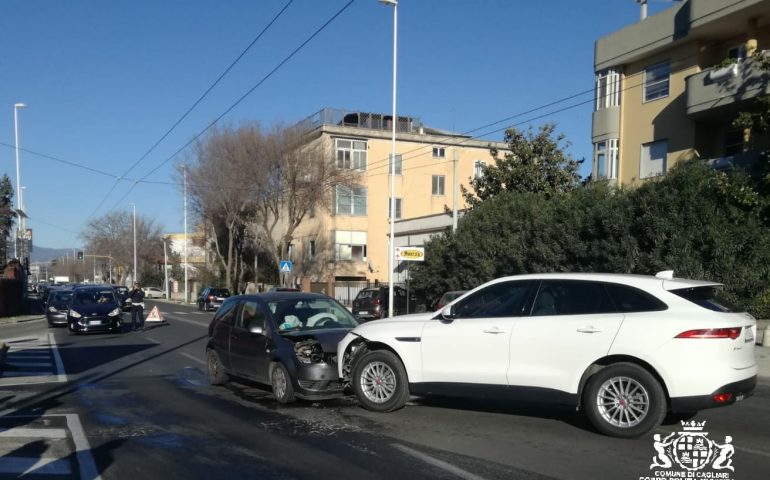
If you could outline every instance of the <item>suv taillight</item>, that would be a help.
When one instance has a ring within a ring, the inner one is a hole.
[[[689,330],[681,333],[674,338],[685,338],[708,339],[735,339],[739,337],[742,327],[730,327],[728,328],[704,329]]]
[[[381,300],[379,298],[374,300],[371,302],[375,305],[379,305],[381,304]]]
[[[214,295],[209,295],[208,298],[209,301],[212,301],[214,299]]]

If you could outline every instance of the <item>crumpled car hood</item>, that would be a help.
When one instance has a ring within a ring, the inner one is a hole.
[[[322,329],[297,331],[282,333],[280,335],[295,342],[310,338],[314,338],[320,343],[323,350],[325,352],[331,353],[336,352],[337,345],[351,329],[349,328],[337,328],[333,329]]]

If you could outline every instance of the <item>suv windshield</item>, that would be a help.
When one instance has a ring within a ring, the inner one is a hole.
[[[79,290],[74,292],[73,297],[73,303],[81,304],[88,305],[86,304],[109,303],[116,303],[115,295],[113,289],[95,290],[88,289],[90,290]]]
[[[73,291],[57,291],[52,293],[49,302],[57,304],[65,304],[71,301],[73,295]]]
[[[671,292],[685,299],[702,307],[713,311],[729,313],[730,312],[743,312],[746,310],[732,304],[725,296],[724,292],[721,287],[713,286],[706,286],[704,287],[698,287],[683,289],[671,290]]]
[[[365,289],[367,290],[362,290],[358,293],[357,298],[358,299],[366,299],[368,298],[377,299],[379,295],[379,289]]]
[[[213,288],[209,290],[209,295],[225,297],[229,297],[230,293],[228,289],[223,289]]]

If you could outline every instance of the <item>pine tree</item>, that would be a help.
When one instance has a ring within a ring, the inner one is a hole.
[[[4,265],[7,261],[8,248],[10,236],[13,229],[15,215],[13,209],[13,201],[14,191],[9,177],[5,174],[0,181],[0,265]]]

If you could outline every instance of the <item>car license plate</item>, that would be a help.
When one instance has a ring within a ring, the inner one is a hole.
[[[359,310],[358,315],[367,315],[368,313],[368,311],[360,311]]]
[[[753,331],[753,327],[749,326],[745,328],[745,343],[753,342],[755,339]]]
[[[99,320],[90,320],[92,321],[88,321],[88,325],[101,325],[102,322]]]
[[[740,401],[744,400],[744,394],[740,393],[736,395],[736,402],[740,402]]]

